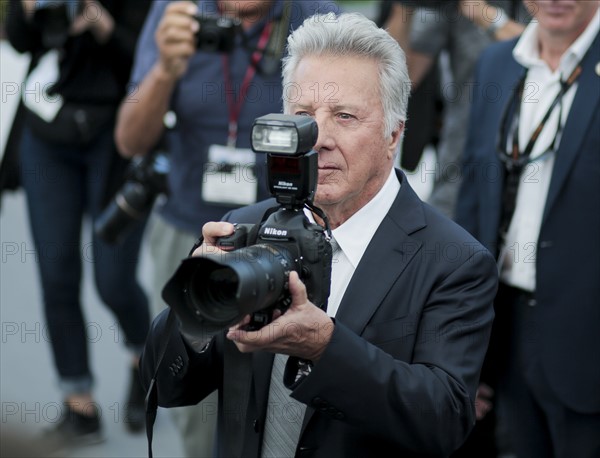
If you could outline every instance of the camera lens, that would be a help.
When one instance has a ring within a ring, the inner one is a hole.
[[[94,229],[96,234],[105,241],[112,244],[116,242],[127,234],[128,230],[145,217],[151,208],[154,201],[154,195],[151,195],[146,187],[140,183],[134,182],[128,182],[108,206],[97,219],[94,225]]]
[[[200,268],[193,273],[190,282],[190,297],[193,304],[201,304],[203,305],[194,307],[197,312],[211,319],[214,319],[219,322],[226,322],[235,319],[239,312],[236,302],[236,293],[238,286],[238,277],[233,269],[226,267],[215,267],[215,270],[211,271],[207,274],[205,270]],[[196,285],[202,285],[200,288]]]
[[[203,318],[213,323],[225,326],[233,324],[244,316],[276,304],[286,293],[287,277],[294,264],[293,258],[287,250],[277,248],[271,245],[255,245],[224,254],[209,254],[187,260],[196,264],[192,274],[188,278],[187,287],[188,305],[194,316]]]
[[[214,31],[210,31],[202,34],[200,39],[201,45],[201,49],[207,52],[218,52],[220,48],[220,43],[221,41],[219,35]]]
[[[140,221],[144,220],[150,212],[158,195],[168,191],[167,178],[170,168],[169,156],[162,152],[158,152],[153,155],[132,163],[130,174],[131,176],[117,193],[111,202],[98,217],[94,227],[95,233],[105,241],[112,244],[117,242],[121,239]]]
[[[201,51],[215,53],[213,52],[231,53],[235,45],[235,40],[236,30],[240,23],[229,19],[221,17],[216,17],[196,16],[200,26],[200,29],[196,37],[196,48]]]
[[[212,300],[224,303],[228,303],[235,299],[235,292],[237,288],[237,276],[233,270],[228,268],[221,268],[223,269],[218,269],[210,273],[208,280],[208,286],[207,291],[208,295]]]

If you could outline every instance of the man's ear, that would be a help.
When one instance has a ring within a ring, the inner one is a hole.
[[[398,148],[399,143],[403,136],[405,123],[402,120],[392,132],[389,139],[388,150],[388,157],[394,157]]]

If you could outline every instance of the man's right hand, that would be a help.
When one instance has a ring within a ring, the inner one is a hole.
[[[209,253],[215,253],[216,250],[221,250],[216,245],[219,238],[231,235],[234,233],[235,227],[232,223],[224,222],[209,222],[204,224],[202,230],[202,235],[203,241],[202,245],[192,252],[192,256],[198,256]]]
[[[193,16],[198,13],[198,8],[196,4],[188,1],[177,1],[169,4],[167,7],[155,34],[155,38],[159,51],[159,55],[158,66],[167,77],[177,80],[187,71],[190,57],[196,52],[195,39],[195,35],[199,29],[199,23]]]

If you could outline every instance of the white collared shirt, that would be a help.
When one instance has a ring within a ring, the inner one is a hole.
[[[536,287],[536,263],[538,239],[555,160],[555,152],[547,153],[560,123],[564,126],[579,84],[575,83],[564,96],[562,100],[562,115],[559,121],[560,108],[555,107],[536,143],[530,157],[532,161],[526,167],[522,174],[517,195],[515,210],[499,260],[500,274],[502,281],[512,286],[533,292]],[[528,69],[521,104],[521,113],[519,127],[519,146],[521,151],[525,148],[536,128],[560,90],[562,80],[566,80],[589,49],[600,28],[600,9],[586,29],[563,55],[556,71],[552,71],[539,55],[538,28],[537,22],[530,23],[523,33],[513,51],[514,59]]]
[[[327,312],[329,316],[334,317],[337,312],[343,296],[350,281],[365,251],[376,231],[387,214],[397,196],[400,185],[394,169],[392,169],[389,176],[381,190],[364,206],[341,225],[332,231],[333,237],[341,247],[333,257],[331,279],[331,289]],[[311,221],[314,221],[311,213],[306,211],[307,215]]]

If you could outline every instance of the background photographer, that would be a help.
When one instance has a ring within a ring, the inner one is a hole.
[[[477,66],[472,111],[464,158],[465,179],[457,203],[457,221],[497,255],[500,282],[495,304],[496,316],[485,367],[490,380],[495,381],[494,409],[506,429],[506,437],[515,455],[522,457],[600,457],[600,366],[592,363],[600,352],[600,257],[600,129],[600,1],[532,1],[525,2],[534,19],[519,38],[492,46],[484,52]],[[497,88],[498,98],[489,98],[484,89],[492,84]],[[536,94],[530,98],[526,88],[533,88]]]
[[[454,219],[457,196],[463,172],[461,160],[467,136],[468,122],[473,93],[476,89],[474,72],[477,60],[483,51],[494,42],[509,39],[519,35],[530,18],[522,0],[462,0],[458,1],[408,0],[388,2],[390,13],[387,24],[388,29],[407,51],[408,66],[413,88],[408,111],[407,141],[403,144],[402,163],[410,163],[420,169],[422,179],[433,174],[433,190],[427,201]],[[503,425],[497,426],[496,411],[492,409],[493,385],[484,368],[476,406],[479,420],[469,439],[454,457],[469,456],[496,456],[503,447]],[[434,143],[434,137],[436,157],[435,170],[428,170],[423,162],[418,166],[423,147]],[[420,136],[420,149],[411,151],[410,147]],[[500,444],[496,445],[496,435],[500,435]]]
[[[409,121],[407,136],[419,136],[422,132],[432,131],[432,136],[438,136],[436,148],[436,170],[424,170],[422,177],[434,172],[433,189],[427,201],[453,219],[462,170],[460,164],[465,142],[474,81],[474,71],[477,59],[485,48],[494,42],[513,38],[521,33],[529,17],[521,0],[462,0],[458,1],[412,0],[395,0],[391,5],[386,27],[406,51],[410,78],[417,96],[412,102],[417,102],[417,97],[423,98],[421,104],[409,106]],[[427,109],[442,111],[441,116],[433,115],[424,118],[428,125],[423,126],[418,123],[427,113]],[[418,158],[403,158],[403,162],[409,162],[416,166]],[[422,154],[421,150],[413,152],[406,150],[407,154]],[[431,71],[440,73],[432,79]],[[434,108],[436,102],[443,107]]]
[[[170,146],[171,168],[168,178],[169,198],[153,222],[150,239],[155,268],[152,309],[157,313],[164,308],[160,291],[197,238],[204,222],[221,218],[224,213],[232,208],[252,203],[269,195],[266,185],[264,164],[249,150],[250,128],[255,117],[272,112],[281,112],[281,92],[280,61],[289,31],[297,27],[303,19],[317,12],[332,11],[335,2],[271,0],[243,1],[154,2],[138,44],[132,79],[136,92],[121,105],[115,135],[120,150],[125,156],[146,155],[164,132],[163,117],[170,109],[177,114],[177,126],[167,139]],[[204,406],[173,413],[184,440],[184,448],[189,456],[206,456],[211,454],[216,416],[216,397],[207,399]],[[230,37],[230,32],[210,24],[209,36],[194,15],[232,18],[237,24],[231,49],[217,53],[214,44],[220,41],[219,36]]]
[[[6,28],[10,43],[18,52],[29,52],[37,65],[28,76],[23,93],[23,101],[27,111],[20,147],[22,180],[27,196],[29,215],[43,290],[45,315],[51,339],[53,356],[65,402],[64,417],[43,441],[49,453],[53,447],[92,443],[102,439],[100,418],[92,395],[93,379],[89,366],[85,319],[80,301],[80,290],[82,267],[81,229],[84,216],[97,217],[121,178],[114,166],[120,161],[112,136],[116,109],[125,95],[136,40],[148,10],[146,4],[134,1],[111,1],[51,2],[14,0],[10,2]],[[101,298],[115,315],[124,333],[132,355],[131,384],[125,407],[125,422],[130,431],[139,431],[143,425],[143,396],[136,364],[149,326],[148,300],[136,279],[137,258],[144,225],[140,223],[134,232],[119,245],[108,245],[93,235],[93,256],[96,285]]]
[[[473,403],[493,317],[492,301],[496,288],[496,268],[492,256],[461,228],[418,199],[402,172],[393,168],[397,147],[403,132],[410,86],[403,51],[391,36],[358,13],[309,17],[290,37],[283,69],[283,87],[297,87],[295,94],[284,97],[285,113],[314,117],[320,129],[314,149],[318,154],[318,185],[314,203],[327,214],[334,236],[330,295],[327,313],[307,300],[306,288],[294,271],[289,276],[290,308],[260,331],[244,331],[245,320],[230,329],[210,333],[212,323],[198,320],[205,331],[183,338],[177,325],[167,329],[169,340],[156,381],[159,406],[169,407],[196,403],[215,390],[219,393],[218,456],[298,456],[306,452],[315,457],[414,456],[446,456],[462,443],[475,421]],[[219,253],[215,241],[233,232],[232,222],[257,224],[273,200],[229,212],[225,222],[210,222],[203,227],[204,243],[195,254]],[[167,311],[155,319],[140,365],[147,387],[152,377],[164,342]],[[287,355],[312,361],[301,375],[288,360],[285,386],[282,377]],[[322,219],[307,212],[307,217],[321,223]]]

